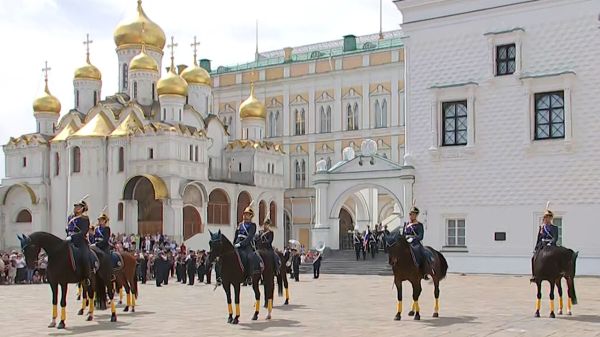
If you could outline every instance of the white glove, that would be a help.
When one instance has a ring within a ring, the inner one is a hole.
[[[236,248],[240,248],[241,244],[240,246],[240,243],[237,243],[233,246]]]
[[[71,236],[67,236],[66,241],[70,242],[72,239],[72,237]]]
[[[412,243],[414,239],[414,238],[411,237],[407,239],[408,244],[409,243]]]

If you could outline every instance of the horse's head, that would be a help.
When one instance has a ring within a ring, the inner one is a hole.
[[[18,235],[17,236],[20,242],[21,248],[25,257],[27,266],[31,269],[35,269],[37,267],[38,259],[41,247],[32,242],[32,239],[28,236],[24,234]]]
[[[220,229],[214,233],[209,230],[210,236],[209,246],[210,248],[208,259],[208,263],[211,264],[219,257],[224,254],[224,244],[223,239],[224,237]]]

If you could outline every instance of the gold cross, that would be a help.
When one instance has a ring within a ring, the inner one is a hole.
[[[178,44],[174,42],[174,38],[175,37],[171,36],[171,44],[167,45],[168,46],[166,47],[171,49],[171,59],[173,63],[174,57],[174,48],[178,46]]]
[[[193,55],[194,59],[194,65],[197,65],[197,48],[200,44],[200,42],[197,42],[197,39],[195,35],[194,37],[194,42],[189,46],[193,47],[193,51],[194,51]]]
[[[86,54],[87,60],[89,63],[89,58],[90,52],[89,48],[91,43],[94,41],[89,39],[89,34],[86,34],[86,39],[83,43],[85,46],[86,44]]]
[[[48,63],[49,62],[45,61],[45,65],[43,69],[42,70],[44,73],[44,77],[46,84],[48,80],[48,71],[52,70],[50,69],[52,68],[48,67]]]

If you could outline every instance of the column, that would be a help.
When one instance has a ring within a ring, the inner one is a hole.
[[[163,202],[163,233],[174,239],[178,243],[183,242],[183,199],[168,199]]]
[[[290,136],[290,128],[291,122],[290,118],[289,97],[290,93],[289,90],[289,86],[286,86],[283,93],[283,131],[282,136]]]
[[[328,214],[328,193],[329,181],[321,181],[315,183],[316,200],[315,205],[315,225],[312,229],[311,238],[311,248],[320,247],[322,244],[333,249],[338,249],[339,245],[331,241],[332,237],[330,234],[330,226]],[[320,173],[318,179],[323,179],[323,173]]]
[[[387,124],[393,126],[403,125],[402,121],[403,119],[402,114],[401,103],[399,97],[399,91],[400,89],[398,85],[398,76],[395,71],[392,76],[391,85],[391,102],[389,113],[391,116],[391,124]]]
[[[316,133],[316,125],[317,120],[315,104],[315,90],[313,86],[309,91],[308,97],[308,101],[307,130],[307,134],[312,134]]]
[[[123,221],[124,225],[123,229],[125,233],[139,233],[138,222],[138,204],[137,200],[123,200],[124,214]]]
[[[363,82],[362,87],[362,100],[360,128],[358,128],[363,130],[371,128],[370,122],[371,118],[370,119],[371,114],[370,107],[370,101],[369,82]],[[362,80],[365,81],[367,80]]]

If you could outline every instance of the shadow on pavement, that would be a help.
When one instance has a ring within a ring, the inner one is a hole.
[[[470,316],[445,317],[435,318],[428,318],[421,316],[421,318],[424,322],[426,324],[430,326],[437,327],[445,327],[458,324],[480,324],[475,321],[476,317]]]
[[[600,316],[592,315],[578,315],[574,314],[573,316],[565,316],[561,319],[563,319],[571,321],[585,322],[592,323],[600,323]],[[560,317],[562,316],[558,316],[556,317]]]
[[[132,323],[118,322],[112,322],[104,320],[100,320],[95,322],[89,322],[89,325],[79,326],[69,326],[67,321],[67,328],[64,330],[58,330],[55,328],[51,328],[47,329],[50,331],[53,329],[57,332],[52,332],[47,335],[52,336],[64,336],[84,334],[97,331],[111,331],[115,331],[118,335],[118,331],[122,330]]]
[[[265,320],[264,317],[260,317],[258,321],[246,323],[240,323],[239,326],[244,330],[263,331],[269,328],[281,328],[279,327],[294,328],[300,327],[302,326],[299,321],[293,320],[283,319],[279,319]]]

